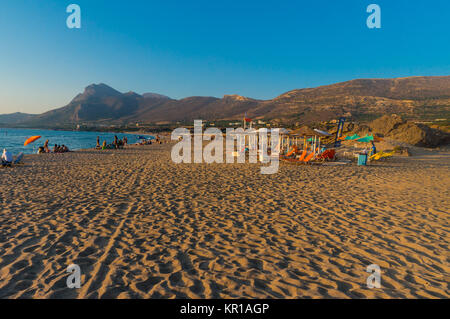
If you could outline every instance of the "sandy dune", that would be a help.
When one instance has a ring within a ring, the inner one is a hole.
[[[408,158],[395,158],[389,162],[369,167],[346,166],[338,167],[301,166],[282,164],[277,175],[260,175],[260,164],[173,164],[170,159],[170,144],[137,147],[115,151],[87,151],[26,157],[26,166],[0,170],[3,187],[0,192],[0,298],[30,297],[39,298],[253,298],[368,298],[450,298],[450,217],[450,153],[443,152]],[[72,263],[79,264],[82,272],[82,286],[79,290],[66,288],[66,267]],[[381,289],[366,288],[367,266],[376,263],[382,268]]]

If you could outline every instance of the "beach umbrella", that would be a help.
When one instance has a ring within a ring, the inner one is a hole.
[[[331,136],[333,135],[325,131],[317,129],[314,129],[314,131],[320,135],[327,136]]]
[[[32,143],[38,139],[42,137],[40,136],[33,136],[29,138],[25,141],[24,146],[28,145],[28,144]]]
[[[291,131],[289,135],[306,136],[314,136],[319,134],[312,129],[307,126],[303,126],[299,128],[292,131]]]
[[[355,135],[345,137],[345,140],[355,140],[361,138],[358,134],[353,134]]]
[[[279,134],[288,134],[290,131],[284,128],[280,128],[279,130]]]
[[[372,136],[367,135],[364,137],[360,138],[355,141],[360,142],[366,142],[366,143],[370,142],[374,140],[374,137]]]

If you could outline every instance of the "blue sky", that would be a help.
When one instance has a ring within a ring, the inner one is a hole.
[[[291,89],[318,86],[358,78],[403,77],[417,75],[450,75],[450,0],[372,0],[308,1],[258,0],[223,1],[201,0],[180,1],[168,0],[155,1],[53,0],[4,0],[0,5],[0,113],[24,112],[37,113],[65,105],[88,84],[103,82],[123,92],[132,90],[138,93],[155,92],[178,98],[197,95],[221,97],[225,94],[237,94],[268,100]],[[366,7],[372,3],[380,5],[382,13],[382,29],[368,29]],[[82,29],[68,29],[66,7],[74,2],[81,7]]]

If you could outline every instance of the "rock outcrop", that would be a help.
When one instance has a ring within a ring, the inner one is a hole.
[[[369,125],[371,129],[372,133],[382,135],[380,136],[388,137],[394,140],[416,146],[427,147],[435,147],[450,143],[450,134],[430,127],[425,125],[406,121],[399,116],[394,114],[395,115],[385,115],[375,120]]]
[[[390,132],[394,130],[399,126],[405,123],[405,121],[399,116],[395,114],[391,114],[393,115],[385,115],[371,122],[369,126],[370,126],[371,130],[379,134],[386,135]]]

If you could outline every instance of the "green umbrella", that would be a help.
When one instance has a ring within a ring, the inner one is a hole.
[[[357,134],[355,134],[351,136],[348,136],[344,139],[347,140],[353,140],[358,139],[361,137]]]
[[[370,142],[374,140],[374,138],[371,134],[371,136],[367,135],[364,137],[360,138],[355,141],[360,142]]]

